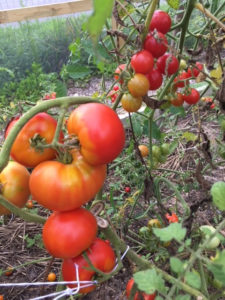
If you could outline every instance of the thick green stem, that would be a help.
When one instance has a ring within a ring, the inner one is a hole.
[[[55,133],[53,140],[51,144],[51,146],[57,148],[60,134],[63,124],[65,115],[67,110],[67,108],[62,108],[62,110],[60,112]]]
[[[145,25],[144,30],[142,34],[142,44],[143,44],[146,37],[149,31],[149,28],[152,17],[155,10],[157,6],[158,2],[158,0],[152,0],[151,3],[150,7],[149,8],[145,22]]]
[[[0,154],[0,173],[7,164],[10,156],[10,151],[14,141],[16,137],[24,125],[34,116],[38,113],[42,112],[54,107],[60,107],[65,108],[70,106],[71,105],[88,103],[89,102],[98,102],[98,98],[97,100],[90,97],[64,97],[56,99],[55,99],[51,101],[46,101],[39,104],[35,106],[28,111],[17,121],[15,125],[10,132],[5,141],[2,147]]]

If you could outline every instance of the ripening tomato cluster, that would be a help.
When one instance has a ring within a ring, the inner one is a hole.
[[[140,299],[149,300],[154,300],[156,296],[156,293],[151,294],[147,294],[143,292],[137,291],[135,294],[133,299],[136,300],[142,300]],[[132,278],[127,282],[126,291],[126,295],[127,299],[128,299],[131,293],[132,288],[134,284],[134,279]]]
[[[115,159],[123,149],[125,142],[125,133],[122,123],[115,112],[109,107],[103,104],[95,103],[87,103],[79,106],[71,112],[67,122],[67,129],[70,143],[69,149],[65,151],[66,143],[57,153],[55,148],[50,148],[46,145],[53,141],[58,122],[47,113],[39,113],[33,117],[26,123],[17,136],[11,149],[11,157],[16,161],[10,161],[7,166],[0,174],[0,181],[3,195],[6,199],[19,207],[24,206],[30,194],[42,206],[53,211],[43,226],[43,241],[46,249],[52,256],[63,259],[63,275],[65,280],[75,280],[76,274],[75,265],[79,265],[79,280],[90,280],[96,273],[91,269],[87,271],[88,262],[81,256],[85,250],[94,267],[103,272],[108,272],[112,270],[115,264],[115,255],[109,243],[97,238],[97,222],[93,213],[81,206],[91,201],[102,187],[106,176],[106,164]],[[7,137],[20,118],[18,117],[12,120],[6,129],[5,136]],[[58,145],[64,143],[64,135],[60,131],[58,139]],[[0,206],[0,214],[11,213]],[[74,137],[77,144],[70,144]],[[27,167],[32,168],[31,174],[27,171]],[[46,148],[40,148],[44,144]],[[79,140],[79,150],[77,145]],[[55,160],[57,155],[59,159]]]

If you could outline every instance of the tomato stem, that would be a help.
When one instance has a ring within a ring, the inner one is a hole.
[[[146,37],[149,31],[149,28],[151,20],[157,5],[159,1],[157,0],[152,0],[150,5],[149,8],[145,22],[145,25],[144,30],[142,34],[141,41],[142,39],[142,44],[143,44]]]

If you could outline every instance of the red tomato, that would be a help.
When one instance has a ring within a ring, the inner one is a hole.
[[[130,187],[125,187],[124,191],[127,193],[130,193],[131,189]]]
[[[150,73],[146,74],[146,76],[149,81],[150,86],[149,90],[155,90],[159,88],[162,84],[163,80],[163,77],[161,73],[158,69],[153,69]]]
[[[179,62],[176,57],[171,54],[167,53],[162,56],[158,58],[157,62],[157,66],[160,72],[169,76],[177,72],[179,68]]]
[[[111,108],[103,104],[97,103],[89,103],[81,105],[73,111],[69,117],[67,125],[68,130],[69,134],[73,134],[77,135],[81,146],[81,152],[87,162],[93,165],[97,165],[104,164],[108,163],[112,161],[119,155],[123,148],[125,143],[125,133],[123,125],[118,116]]]
[[[175,223],[179,222],[179,219],[177,215],[173,212],[172,215],[171,215],[167,213],[165,216],[168,220],[170,224],[171,223]]]
[[[189,84],[189,80],[188,80],[190,77],[188,73],[184,71],[178,75],[174,80],[175,86],[177,88],[182,88],[188,85]]]
[[[52,142],[55,132],[57,124],[56,120],[46,113],[42,112],[44,113],[39,113],[29,120],[24,126],[19,133],[15,140],[11,149],[11,155],[14,160],[18,162],[27,167],[34,167],[41,162],[46,160],[50,160],[55,158],[56,154],[55,150],[51,149],[52,148],[47,148],[42,151],[38,151],[33,147],[31,145],[31,140],[36,134],[41,139],[42,139],[48,144]],[[11,121],[6,129],[5,136],[6,138],[9,133],[19,118],[16,118]],[[63,139],[63,134],[61,131],[60,136],[60,143]]]
[[[165,35],[160,32],[156,31],[153,31],[148,34],[144,42],[144,49],[150,52],[156,58],[160,57],[161,56],[166,52],[168,47],[168,43],[166,38]]]
[[[170,99],[170,101],[172,105],[177,107],[182,106],[184,102],[183,95],[180,93],[176,93],[172,99]]]
[[[62,211],[68,211],[79,207],[93,198],[103,185],[106,175],[106,165],[92,166],[85,161],[78,150],[74,150],[71,152],[73,160],[71,163],[65,164],[58,161],[47,161],[40,164],[34,169],[30,177],[30,190],[33,197],[38,203],[51,210]]]
[[[114,102],[115,102],[118,96],[118,93],[115,93],[119,90],[119,86],[116,85],[112,88],[114,89],[109,92],[107,97],[110,97],[111,99],[112,104]]]
[[[33,201],[32,200],[28,200],[26,204],[26,206],[28,209],[32,209],[33,207]]]
[[[151,294],[147,294],[143,292],[136,292],[133,300],[139,300],[143,299],[141,298],[141,294],[143,298],[145,300],[154,300],[156,296],[156,294],[155,293]],[[130,294],[134,283],[134,279],[132,277],[128,282],[126,288],[126,296],[128,299]]]
[[[197,77],[199,74],[203,69],[203,64],[199,63],[201,62],[196,62],[196,67],[192,68],[193,67],[189,68],[188,69],[187,74],[188,72],[189,77]]]
[[[20,208],[24,207],[28,199],[30,194],[29,185],[30,174],[26,168],[22,165],[18,163],[13,161],[9,161],[7,165],[2,171],[0,174],[0,191],[1,195],[7,199],[10,202]],[[4,207],[0,205],[0,215],[12,214],[9,210]]]
[[[55,212],[49,217],[44,225],[42,235],[44,244],[48,252],[53,256],[59,258],[70,258],[75,257],[79,255],[89,247],[93,242],[96,237],[97,231],[97,223],[95,217],[87,210],[83,208],[79,208],[66,212]]]
[[[134,112],[138,111],[142,104],[142,97],[135,97],[128,93],[123,95],[121,101],[122,107],[123,107],[125,111],[130,112]]]
[[[158,10],[156,10],[153,15],[152,20],[151,20],[149,29],[152,31],[155,29],[156,29],[160,32],[164,34],[165,34],[170,30],[171,24],[171,19],[169,15],[164,11]]]
[[[128,89],[130,93],[131,94],[135,97],[138,97],[146,95],[149,89],[149,82],[147,78],[144,74],[138,73],[136,73],[128,82]]]
[[[120,76],[122,72],[126,67],[126,64],[122,64],[118,66],[115,71],[114,75],[114,79],[116,80],[120,79],[120,81],[119,81],[122,85],[123,81],[120,77]]]
[[[199,101],[200,97],[200,96],[199,92],[195,89],[194,88],[190,89],[188,94],[184,94],[182,95],[185,102],[191,105],[191,104],[195,104]]]
[[[138,52],[131,57],[131,65],[135,72],[138,73],[145,74],[149,72],[153,69],[154,63],[154,59],[152,55],[149,51],[145,50],[142,50]]]

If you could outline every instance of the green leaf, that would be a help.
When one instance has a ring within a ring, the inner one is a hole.
[[[170,260],[170,264],[172,271],[178,274],[182,272],[183,272],[184,268],[184,262],[183,262],[179,259],[175,257],[171,257]]]
[[[166,293],[167,289],[165,286],[165,282],[162,277],[161,275],[157,274],[156,270],[154,269],[150,269],[142,271],[141,271],[134,274],[134,280],[140,290],[143,291],[148,294],[152,294],[156,291],[158,291],[162,293]]]
[[[225,250],[224,250],[220,252],[217,252],[216,256],[210,264],[207,264],[207,268],[212,272],[215,278],[215,279],[219,280],[225,287]]]
[[[67,72],[68,72],[70,77],[75,80],[78,79],[83,79],[89,75],[91,74],[91,72],[90,68],[82,65],[77,65],[77,64],[75,65],[69,65],[67,68]]]
[[[199,289],[200,289],[201,285],[201,280],[200,275],[196,272],[188,272],[184,275],[186,276],[184,277],[187,283],[194,288]]]
[[[152,122],[152,128],[151,126],[152,133],[152,137],[157,140],[160,140],[161,138],[161,132],[159,128],[156,123],[157,122]]]
[[[104,0],[104,4],[102,1],[103,0],[94,0],[94,9],[93,14],[89,17],[87,25],[87,28],[94,42],[96,43],[100,34],[105,23],[107,18],[111,16],[114,3],[114,0]]]
[[[191,300],[191,296],[189,295],[179,295],[174,299],[177,300]]]
[[[55,90],[57,98],[60,97],[68,96],[67,95],[67,89],[66,85],[62,82],[61,81],[57,81],[56,85],[56,89]]]
[[[162,241],[167,242],[172,240],[173,239],[177,240],[178,241],[182,241],[184,238],[186,234],[186,229],[181,227],[183,226],[179,223],[171,223],[168,227],[162,228],[153,228],[153,231],[156,236]]]
[[[221,210],[225,210],[225,182],[220,181],[215,183],[214,183],[211,188],[211,193],[213,200],[214,204]]]
[[[171,106],[170,108],[170,112],[175,115],[179,115],[184,117],[186,114],[184,108],[185,107],[179,107]]]
[[[181,137],[182,138],[186,140],[188,142],[192,141],[196,141],[197,137],[198,136],[190,132],[186,131],[186,133],[185,131]]]
[[[177,10],[179,8],[180,4],[180,0],[167,0],[168,5],[172,7],[173,9]]]

